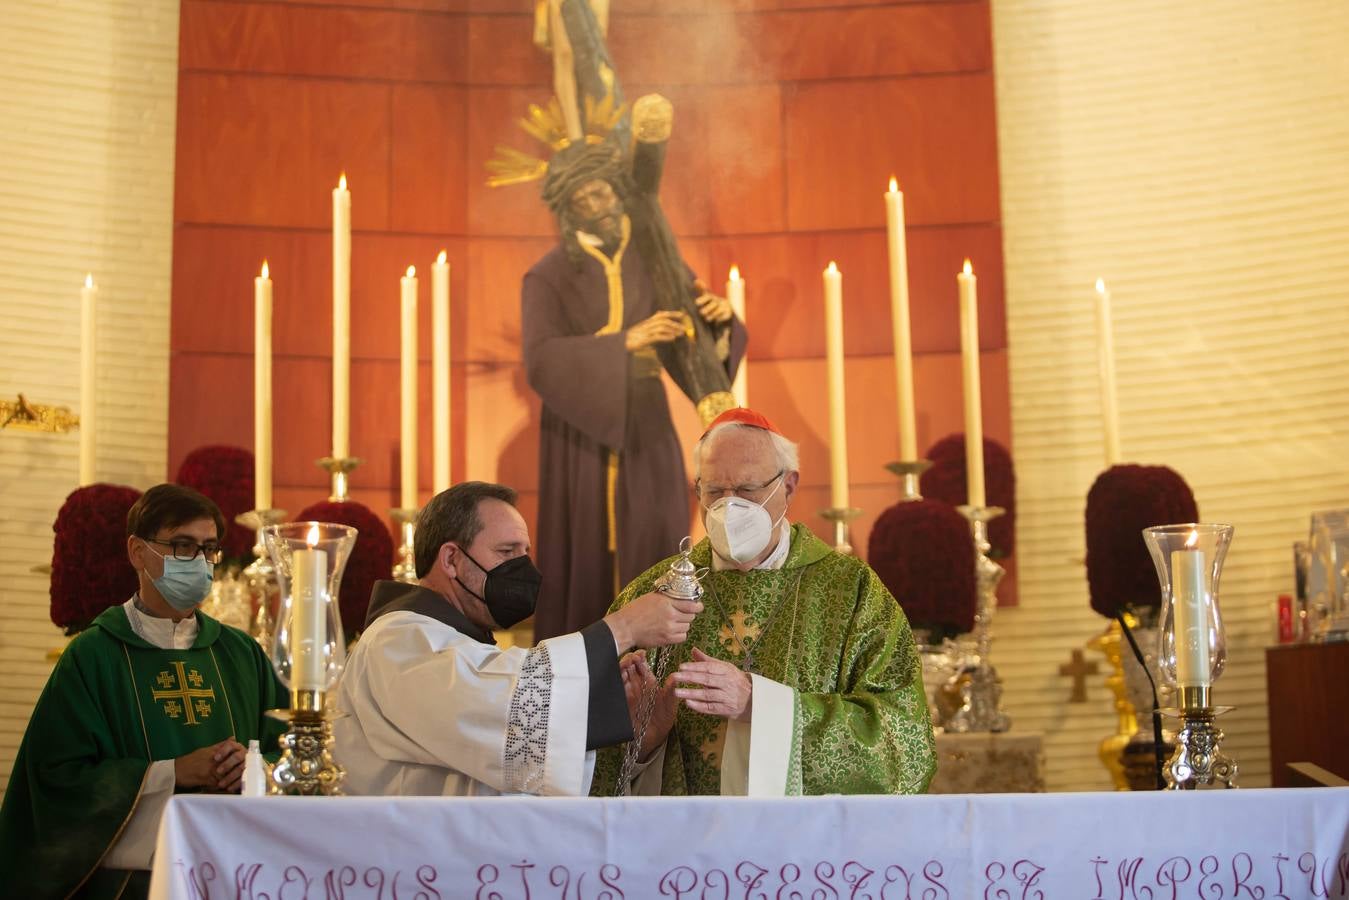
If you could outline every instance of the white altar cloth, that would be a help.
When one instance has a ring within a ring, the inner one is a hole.
[[[1349,788],[1188,792],[829,797],[787,799],[641,798],[627,800],[504,798],[241,798],[226,796],[177,796],[169,803],[158,838],[150,897],[249,900],[430,900],[441,898],[597,900],[601,898],[791,898],[795,900],[973,900],[1093,900],[1284,900],[1349,896]]]

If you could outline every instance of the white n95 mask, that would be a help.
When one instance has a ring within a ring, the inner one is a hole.
[[[767,548],[781,517],[774,521],[764,507],[782,485],[780,478],[778,485],[761,504],[735,496],[722,497],[707,508],[705,525],[713,550],[724,559],[740,565],[753,561]]]

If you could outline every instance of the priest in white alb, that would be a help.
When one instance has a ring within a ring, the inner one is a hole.
[[[529,558],[529,531],[515,504],[516,492],[500,485],[466,481],[435,496],[420,513],[415,536],[416,585],[383,580],[375,585],[364,630],[348,661],[336,695],[344,717],[335,721],[335,755],[348,770],[344,788],[352,795],[584,795],[589,791],[597,748],[625,742],[632,737],[632,715],[620,674],[619,657],[627,649],[681,643],[702,604],[650,593],[579,632],[551,638],[530,649],[499,649],[492,638],[493,628],[508,628],[532,614],[542,578]]]

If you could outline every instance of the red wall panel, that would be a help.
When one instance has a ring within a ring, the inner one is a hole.
[[[293,512],[326,494],[327,477],[312,461],[328,452],[331,417],[331,191],[341,170],[348,174],[353,194],[352,345],[352,449],[367,462],[353,476],[353,496],[378,511],[396,505],[398,481],[398,278],[409,264],[422,273],[419,474],[424,499],[430,492],[430,262],[445,247],[451,264],[453,475],[512,483],[532,524],[537,502],[538,404],[520,366],[519,280],[555,240],[555,227],[534,186],[488,189],[483,165],[499,143],[546,155],[517,125],[528,104],[548,101],[552,65],[531,43],[531,11],[517,0],[184,0],[181,21],[170,403],[170,467],[203,442],[252,443],[252,279],[265,256],[274,276],[275,497]],[[990,16],[987,2],[883,0],[629,0],[613,4],[610,44],[629,99],[659,90],[677,109],[661,198],[689,263],[718,291],[736,262],[749,280],[750,399],[802,443],[803,489],[794,514],[823,533],[828,472],[820,272],[832,258],[843,269],[850,468],[854,500],[865,509],[852,538],[864,548],[872,521],[897,495],[896,480],[881,468],[898,453],[882,193],[891,174],[899,175],[906,194],[920,448],[962,427],[955,273],[967,255],[979,273],[986,433],[1005,442],[1010,438]],[[676,425],[686,444],[700,431],[690,404],[675,398]]]

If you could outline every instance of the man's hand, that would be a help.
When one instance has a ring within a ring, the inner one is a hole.
[[[231,737],[218,743],[198,749],[174,760],[176,786],[182,788],[204,788],[211,791],[238,792],[241,787],[246,748]]]
[[[752,699],[752,681],[750,675],[732,664],[709,656],[694,647],[692,661],[682,664],[673,676],[681,685],[692,684],[698,687],[678,687],[674,694],[694,711],[746,722],[751,721]]]
[[[729,300],[711,293],[704,282],[697,279],[694,284],[695,289],[698,293],[695,302],[704,320],[713,325],[722,324],[730,321],[733,316],[733,310]]]
[[[684,335],[686,330],[684,314],[678,311],[662,310],[628,329],[625,336],[625,346],[628,351],[636,351],[656,344],[667,343]]]
[[[667,678],[665,686],[658,688],[654,674],[647,663],[645,650],[639,650],[625,656],[620,662],[621,672],[635,738],[640,727],[638,718],[643,697],[648,691],[659,690],[653,706],[647,729],[643,737],[638,760],[645,763],[666,740],[674,722],[678,702],[674,695],[674,677]]]
[[[623,652],[633,647],[653,647],[681,643],[687,638],[690,622],[704,609],[701,601],[680,600],[658,592],[651,592],[638,598],[604,619],[613,634],[618,652]]]

